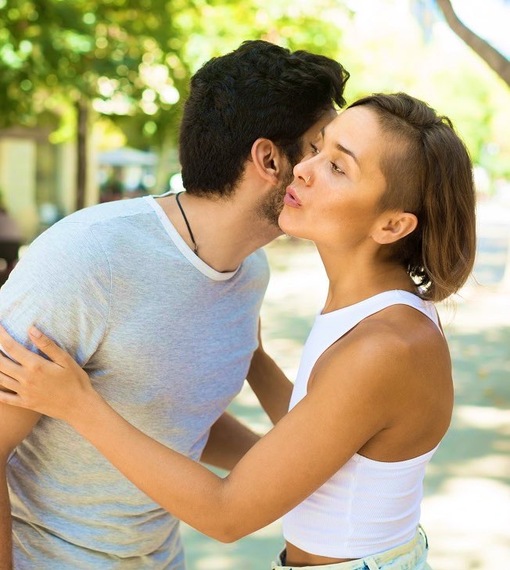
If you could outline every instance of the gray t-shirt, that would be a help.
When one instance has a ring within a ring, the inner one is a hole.
[[[261,250],[248,257],[234,273],[218,273],[195,256],[178,234],[154,198],[148,197],[95,206],[78,212],[55,224],[32,244],[0,293],[0,320],[15,337],[27,344],[26,329],[34,322],[75,357],[90,375],[96,388],[116,410],[147,435],[197,460],[207,440],[209,429],[242,387],[257,340],[258,315],[269,276],[266,256]],[[178,522],[123,477],[95,449],[61,421],[42,417],[31,433],[18,447],[8,463],[8,480],[12,505],[16,570],[139,569],[143,568],[183,570],[184,558],[178,532]]]

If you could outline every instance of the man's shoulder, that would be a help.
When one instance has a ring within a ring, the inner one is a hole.
[[[88,226],[113,223],[124,218],[133,216],[138,214],[151,213],[152,210],[146,198],[134,198],[132,199],[122,200],[94,205],[75,212],[60,220],[59,224],[70,224],[74,223]]]
[[[252,261],[255,266],[259,268],[269,268],[269,264],[266,252],[265,252],[264,248],[259,248],[248,257],[249,260]]]
[[[71,250],[80,251],[82,255],[89,249],[96,250],[101,248],[100,244],[108,242],[108,236],[115,238],[116,235],[122,235],[124,239],[129,238],[137,222],[132,222],[141,214],[138,224],[142,232],[149,225],[143,214],[151,215],[153,211],[148,202],[143,197],[91,206],[75,212],[61,219],[39,236],[33,243],[30,249],[41,249],[56,248],[60,250]],[[123,231],[126,220],[129,220],[130,231]]]
[[[268,260],[267,255],[263,248],[260,248],[247,257],[243,265],[246,267],[251,279],[257,277],[261,278],[264,282],[269,280],[270,269]]]

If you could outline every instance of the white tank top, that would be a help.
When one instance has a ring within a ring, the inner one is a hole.
[[[340,558],[359,558],[395,547],[412,539],[419,523],[423,481],[426,466],[434,453],[434,449],[425,454],[405,461],[393,462],[379,462],[356,454],[332,477],[314,493],[283,517],[283,533],[286,540],[303,550],[316,555]],[[335,342],[364,319],[390,306],[400,304],[411,306],[426,315],[440,328],[438,317],[434,305],[406,291],[395,290],[384,292],[350,306],[328,313],[318,315],[304,348],[289,407],[290,410],[306,395],[309,376],[318,358]]]

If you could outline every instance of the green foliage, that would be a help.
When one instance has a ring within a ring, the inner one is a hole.
[[[332,2],[327,0],[311,5],[298,2],[290,8],[287,0],[274,0],[269,5],[263,0],[100,0],[0,0],[0,104],[3,110],[0,125],[19,124],[29,126],[49,122],[60,129],[51,137],[55,142],[69,137],[73,130],[73,103],[83,98],[89,100],[97,112],[107,116],[128,133],[129,143],[135,146],[168,147],[176,144],[182,102],[186,99],[189,80],[193,72],[208,59],[234,49],[245,39],[265,38],[293,49],[302,48],[324,53],[335,53],[339,36],[338,27],[318,16],[318,9],[330,9]]]
[[[370,93],[384,91],[388,92],[405,91],[428,102],[441,113],[449,117],[468,147],[474,162],[487,168],[492,178],[503,177],[510,178],[510,143],[504,126],[510,123],[510,94],[506,85],[494,72],[441,21],[433,22],[425,31],[404,1],[396,0],[365,0],[364,4],[358,3],[351,26],[344,28],[342,39],[344,49],[340,58],[352,74],[347,87],[349,101]]]
[[[200,66],[211,58],[225,53],[238,47],[242,41],[249,39],[264,39],[292,49],[305,49],[330,55],[336,53],[340,35],[338,27],[332,22],[318,16],[316,3],[312,8],[307,4],[300,8],[295,6],[289,10],[288,0],[274,0],[269,6],[265,0],[228,0],[204,1],[174,0],[166,5],[172,16],[173,33],[166,40],[165,64],[169,67],[169,73],[179,94],[179,103],[186,99],[189,80],[191,76]],[[143,145],[143,139],[161,147],[176,144],[181,107],[178,103],[169,107],[159,104],[147,109],[147,114],[134,117],[123,117],[118,122],[124,130],[130,131],[130,141],[137,140],[136,133],[142,134],[134,144]],[[346,14],[346,9],[335,9],[339,13]],[[323,7],[331,5],[332,1],[326,0]]]
[[[442,24],[434,24],[425,33],[402,0],[366,0],[362,3],[330,0],[141,0],[0,0],[0,126],[49,124],[54,127],[53,142],[72,137],[75,130],[74,102],[86,98],[97,112],[108,118],[126,133],[129,144],[140,148],[151,147],[164,154],[176,144],[180,115],[191,75],[207,60],[236,48],[243,40],[262,38],[293,49],[306,49],[339,59],[351,73],[346,93],[350,101],[369,92],[405,90],[428,101],[453,119],[476,161],[489,167],[496,173],[510,175],[508,162],[502,159],[509,152],[508,139],[500,117],[508,117],[508,90],[504,90],[499,79],[459,40],[450,38]]]
[[[55,115],[65,114],[62,105],[71,104],[81,98],[95,99],[117,105],[134,114],[141,111],[142,95],[147,86],[147,79],[144,75],[144,65],[164,64],[164,58],[173,53],[167,45],[172,33],[172,24],[167,2],[152,0],[105,0],[3,0],[4,4],[0,13],[0,101],[3,111],[1,120],[4,125],[13,123],[29,125],[39,122],[41,116],[47,113]],[[163,107],[168,104],[163,93],[158,92],[156,97]],[[162,87],[172,87],[169,80]]]

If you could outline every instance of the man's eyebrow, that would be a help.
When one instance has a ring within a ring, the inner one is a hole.
[[[343,153],[344,153],[352,157],[355,162],[358,166],[359,168],[359,162],[354,152],[348,149],[341,144],[340,143],[336,143],[336,149]],[[320,132],[323,139],[324,139],[325,131],[325,127],[323,127]]]

